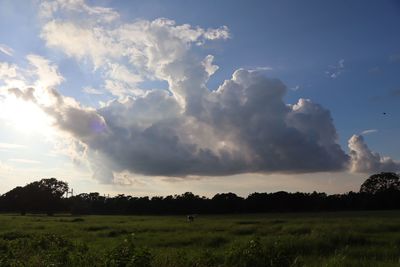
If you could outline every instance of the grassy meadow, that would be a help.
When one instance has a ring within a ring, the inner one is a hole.
[[[366,212],[299,213],[283,214],[213,215],[199,215],[194,222],[187,222],[185,216],[49,216],[29,215],[24,216],[8,214],[0,215],[0,266],[177,266],[233,266],[255,267],[260,266],[400,266],[400,211],[372,211]]]

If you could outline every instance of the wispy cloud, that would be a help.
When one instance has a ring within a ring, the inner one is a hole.
[[[243,69],[247,69],[250,72],[260,72],[269,71],[273,70],[273,68],[268,66],[258,66],[260,67],[255,67],[245,68]]]
[[[1,174],[1,173],[8,172],[12,170],[12,167],[8,165],[1,161],[0,162],[0,176]]]
[[[368,129],[363,131],[362,130],[361,135],[366,135],[378,132],[378,130],[376,129]]]
[[[390,93],[390,97],[400,97],[400,89],[393,89],[395,90],[391,90]]]
[[[95,95],[99,95],[104,94],[104,93],[97,89],[90,87],[84,87],[82,91],[83,92],[89,94]]]
[[[393,54],[389,56],[389,61],[392,62],[400,62],[400,54]]]
[[[29,159],[16,158],[14,159],[10,159],[7,161],[19,163],[30,164],[39,164],[42,162],[38,161]]]
[[[370,102],[383,102],[396,99],[400,97],[400,87],[399,89],[395,89],[388,91],[385,93],[380,95],[376,95],[369,98]]]
[[[273,70],[273,68],[268,66],[262,66],[264,67],[259,67],[255,68],[256,70],[261,71],[268,71]]]
[[[14,50],[11,48],[3,44],[0,44],[0,52],[1,52],[9,56],[13,56]]]
[[[0,149],[19,149],[26,148],[26,146],[17,144],[9,143],[0,143]]]
[[[328,70],[324,72],[326,73],[325,74],[329,76],[330,78],[334,79],[338,77],[344,70],[345,67],[344,62],[345,61],[344,59],[340,59],[337,64],[328,66]]]
[[[370,68],[368,71],[368,73],[372,74],[376,74],[381,72],[381,68],[380,68],[376,66],[377,67]]]
[[[300,88],[301,90],[301,86],[300,85],[296,85],[296,86],[290,88],[290,90],[295,91],[299,90]]]

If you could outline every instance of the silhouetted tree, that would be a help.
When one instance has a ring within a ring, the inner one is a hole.
[[[375,194],[380,193],[391,191],[400,191],[400,178],[398,174],[391,172],[380,172],[382,173],[372,175],[361,185],[360,190],[361,193]]]
[[[28,212],[44,212],[50,215],[59,211],[83,214],[192,214],[219,213],[293,212],[316,211],[358,210],[379,209],[400,209],[400,178],[398,174],[392,173],[382,173],[373,175],[366,180],[361,187],[360,192],[350,192],[343,194],[328,195],[324,193],[303,193],[299,192],[291,193],[282,191],[271,193],[252,193],[246,199],[233,193],[219,193],[210,199],[187,192],[180,195],[145,197],[136,197],[122,194],[112,197],[101,195],[96,192],[84,193],[68,198],[62,197],[69,187],[66,183],[53,178],[33,182],[23,187],[17,187],[0,196],[0,212],[20,212],[24,214]]]
[[[46,178],[39,181],[31,183],[25,186],[25,191],[26,197],[30,202],[28,206],[32,212],[44,212],[49,215],[53,215],[57,211],[62,209],[62,203],[61,198],[68,190],[68,184],[62,181],[59,181],[55,178]]]
[[[18,211],[22,214],[20,215],[25,215],[27,209],[28,199],[26,199],[26,191],[25,187],[18,186],[1,196],[1,207],[3,211]]]
[[[229,192],[230,193],[225,193],[217,194],[211,199],[212,203],[213,206],[216,213],[236,213],[241,211],[242,210],[243,202],[243,198],[236,195],[236,194]]]
[[[44,212],[51,216],[55,212],[63,209],[63,204],[61,198],[68,189],[68,184],[53,178],[48,178],[33,182],[23,187],[17,187],[3,195],[4,203],[14,210],[19,210],[23,215],[27,212]]]

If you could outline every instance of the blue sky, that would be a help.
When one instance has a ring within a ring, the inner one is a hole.
[[[223,191],[234,191],[243,195],[255,191],[314,191],[341,192],[357,190],[363,179],[378,171],[398,171],[400,155],[399,128],[400,72],[400,4],[396,1],[251,1],[122,1],[26,1],[22,10],[20,2],[0,0],[0,79],[0,97],[3,113],[0,117],[0,179],[4,180],[0,192],[41,177],[55,176],[68,181],[78,191],[100,191],[106,193],[166,194],[186,191],[207,194]],[[255,95],[261,101],[245,107],[232,106],[222,98],[235,90],[225,80],[240,86],[242,95],[249,95],[253,87],[277,93]],[[313,154],[317,150],[328,158],[312,165],[313,157],[303,159],[296,156]],[[49,89],[55,89],[61,96],[63,105],[43,101],[52,96]],[[219,67],[209,73],[204,64],[207,55],[214,56],[209,63]],[[246,125],[238,119],[247,115],[260,119],[252,124]],[[287,87],[286,91],[272,81],[276,77]],[[87,134],[87,124],[101,132]],[[34,88],[34,98],[27,99],[29,87]],[[117,150],[121,145],[126,154],[118,155]],[[214,166],[207,161],[211,158],[218,163]],[[304,165],[288,164],[304,160]],[[208,92],[201,92],[203,81]],[[96,40],[91,48],[84,47]],[[9,91],[13,86],[19,93]],[[168,123],[175,129],[165,128]],[[298,99],[311,99],[300,103]]]

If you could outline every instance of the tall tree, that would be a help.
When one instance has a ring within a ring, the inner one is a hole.
[[[372,175],[361,185],[360,190],[361,193],[366,193],[373,194],[385,192],[390,191],[400,191],[400,178],[398,174],[391,172],[380,172],[382,173]]]
[[[30,183],[23,187],[18,187],[12,190],[5,194],[7,200],[17,209],[23,214],[27,212],[44,212],[49,215],[53,215],[53,213],[62,209],[62,197],[68,190],[68,183],[61,181],[59,181],[55,178],[48,178],[44,179]]]

